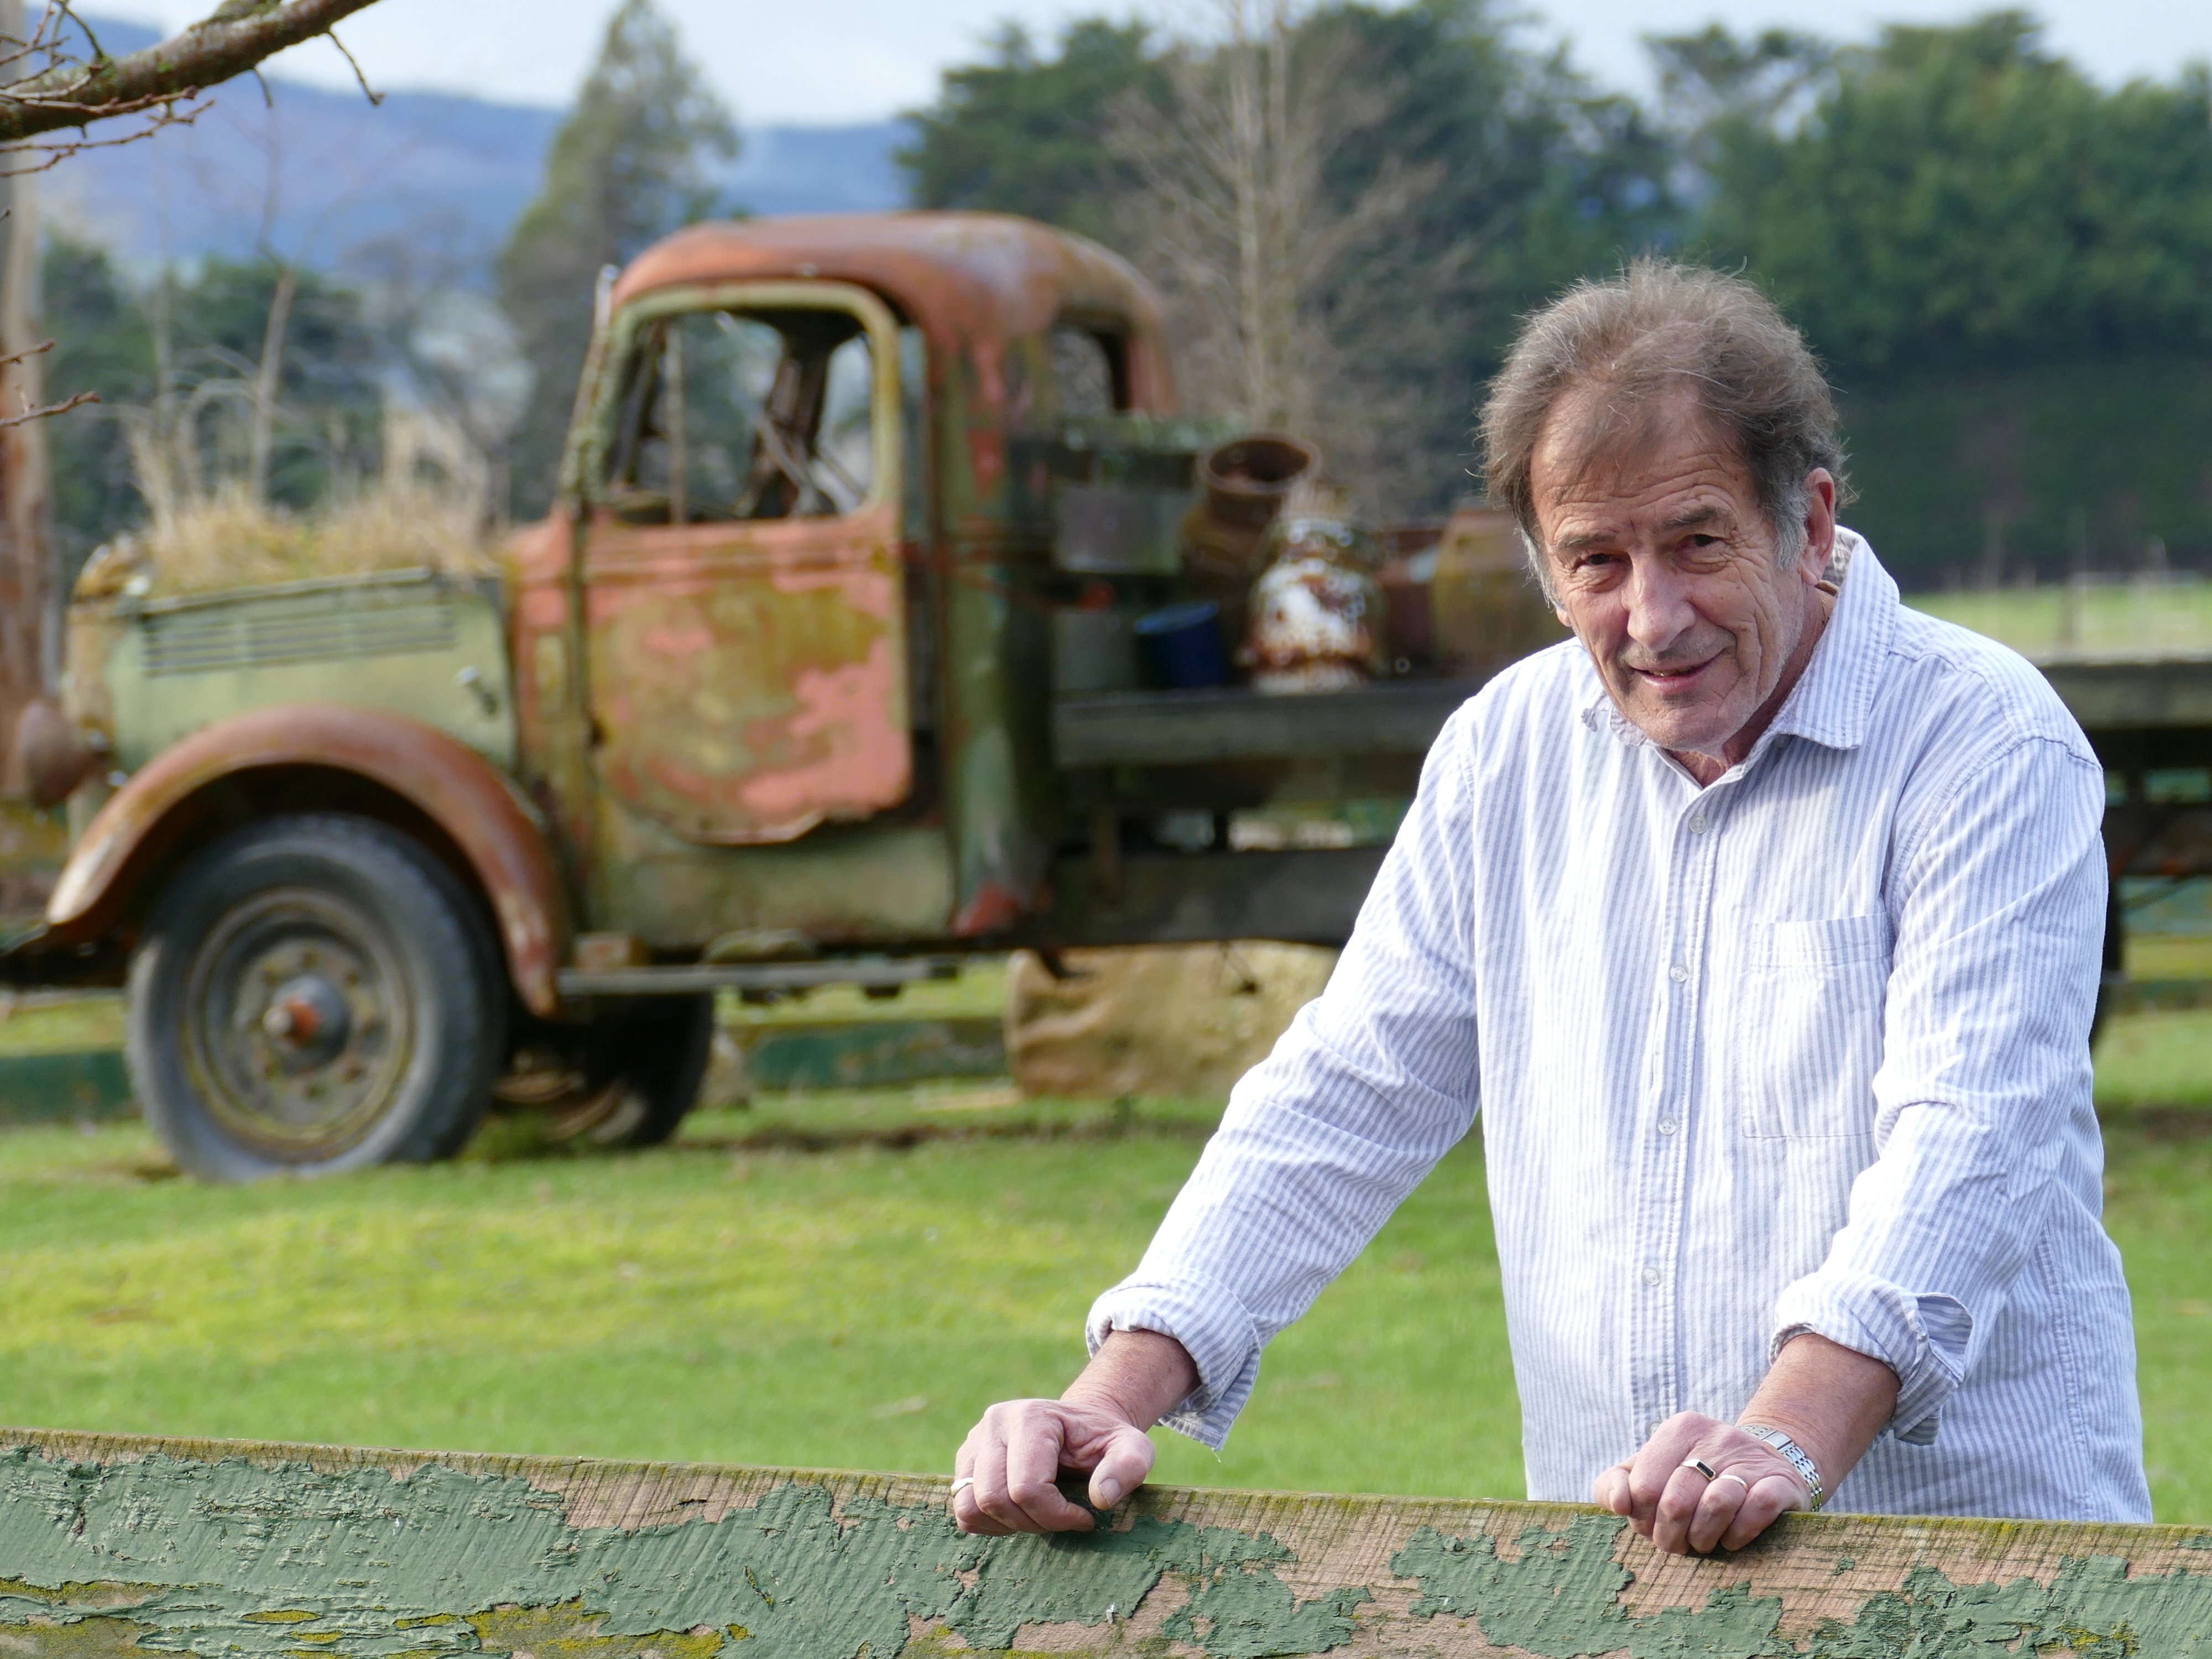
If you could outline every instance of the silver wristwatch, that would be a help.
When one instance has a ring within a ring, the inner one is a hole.
[[[1782,1431],[1767,1425],[1740,1422],[1739,1429],[1771,1447],[1790,1465],[1808,1492],[1808,1512],[1818,1512],[1825,1503],[1826,1491],[1819,1469],[1808,1455]]]

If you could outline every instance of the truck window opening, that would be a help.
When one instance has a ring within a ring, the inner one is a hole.
[[[860,507],[873,485],[872,356],[858,319],[831,310],[746,313],[712,308],[665,318],[643,331],[624,373],[619,427],[607,484],[607,502],[627,522],[677,524],[842,516]]]
[[[1048,349],[1057,413],[1060,417],[1098,416],[1126,410],[1128,406],[1127,378],[1124,363],[1124,342],[1118,337],[1065,321],[1055,324],[1048,336]]]

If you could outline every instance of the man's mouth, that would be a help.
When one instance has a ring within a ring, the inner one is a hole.
[[[1680,692],[1693,688],[1706,669],[1718,659],[1717,655],[1692,663],[1664,665],[1654,668],[1631,667],[1630,672],[1648,686],[1663,695]]]

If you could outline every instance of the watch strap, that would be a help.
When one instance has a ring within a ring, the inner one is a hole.
[[[1739,1429],[1767,1445],[1788,1462],[1805,1486],[1808,1494],[1808,1513],[1820,1510],[1826,1495],[1820,1471],[1811,1457],[1786,1433],[1772,1426],[1751,1423],[1739,1423]]]

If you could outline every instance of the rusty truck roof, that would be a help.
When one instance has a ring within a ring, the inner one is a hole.
[[[1127,261],[1089,239],[1016,216],[993,213],[909,210],[869,214],[805,216],[700,224],[677,233],[645,251],[620,275],[611,295],[617,307],[653,289],[730,280],[820,279],[849,282],[881,293],[929,335],[969,348],[1039,331],[1060,317],[1126,323],[1132,333],[1138,377],[1162,389],[1167,385],[1160,343],[1160,307],[1152,289]],[[1139,406],[1160,407],[1159,399],[1139,395]]]

